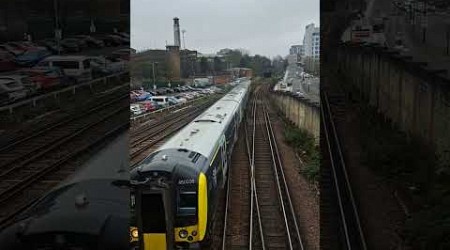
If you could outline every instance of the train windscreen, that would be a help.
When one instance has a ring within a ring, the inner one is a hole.
[[[141,211],[143,229],[141,230],[145,233],[166,233],[166,217],[163,200],[162,194],[143,194],[142,197],[142,209]]]
[[[197,193],[195,192],[181,192],[179,193],[178,202],[178,215],[183,216],[196,215],[197,199]]]

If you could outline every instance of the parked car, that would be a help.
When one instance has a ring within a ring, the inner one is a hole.
[[[137,91],[132,91],[135,95],[137,97],[135,97],[137,101],[142,101],[151,99],[152,95],[148,92],[141,90],[135,90]]]
[[[132,114],[136,115],[139,115],[143,113],[143,110],[141,108],[139,104],[131,104],[130,107],[130,112],[131,110]]]
[[[154,102],[150,101],[145,101],[140,103],[145,112],[151,112],[156,110],[157,109]]]
[[[173,96],[169,96],[168,99],[169,106],[170,105],[176,105],[180,103],[180,102],[177,98]]]
[[[26,51],[22,49],[18,49],[7,44],[0,44],[0,51],[3,51],[8,52],[15,56],[17,56],[23,53],[24,52]]]
[[[102,40],[105,44],[105,45],[110,47],[111,46],[120,46],[122,44],[121,40],[116,37],[108,35],[96,35],[93,37],[99,40]]]
[[[44,48],[39,49],[29,50],[20,55],[16,57],[15,61],[18,65],[23,66],[29,67],[33,66],[45,58],[51,55],[50,51]]]
[[[127,66],[125,61],[116,61],[114,62],[107,59],[103,57],[92,57],[90,58],[91,62],[91,66],[93,71],[93,75],[95,76],[99,76],[110,75],[116,73],[122,72],[126,70]]]
[[[195,96],[189,93],[186,93],[182,96],[185,98],[189,100],[191,100],[195,98]]]
[[[176,95],[178,96],[173,96],[180,102],[178,103],[183,103],[187,102],[187,99],[181,95]]]
[[[156,102],[159,106],[164,107],[170,106],[169,105],[169,101],[167,96],[152,96],[151,99],[151,101]]]
[[[74,38],[79,39],[83,41],[87,44],[88,47],[97,48],[101,48],[105,46],[104,40],[103,42],[102,40],[92,37],[93,36],[83,35],[76,35],[78,36],[74,36]]]
[[[92,69],[90,63],[90,58],[83,56],[51,56],[44,59],[44,60],[37,64],[38,67],[58,67],[62,69],[67,76],[77,82],[84,82],[92,80]]]
[[[28,77],[23,75],[10,75],[6,76],[0,76],[0,93],[3,100],[1,100],[2,104],[7,102],[19,100],[24,98],[32,94],[36,91],[35,87]]]
[[[119,49],[121,50],[117,50],[112,53],[112,57],[115,58],[119,58],[123,60],[129,61],[130,59],[130,53],[131,53],[130,49]]]
[[[29,76],[29,79],[35,84],[37,89],[46,90],[44,89],[52,88],[57,86],[64,85],[66,80],[66,76],[63,73],[59,68],[41,68],[35,67],[37,68],[25,69],[24,69],[18,72],[21,74]]]
[[[24,52],[33,46],[30,44],[23,44],[19,42],[7,42],[6,44],[18,50],[22,50]]]
[[[119,32],[117,33],[114,34],[120,36],[124,38],[130,39],[130,35],[128,33],[122,32]]]
[[[36,42],[37,44],[46,48],[53,54],[63,54],[67,51],[66,50],[62,45],[58,45],[56,41],[52,39],[47,39],[45,40],[41,40]]]
[[[153,91],[155,91],[157,95],[162,95],[167,94],[167,90],[164,88],[157,88],[157,89]]]
[[[60,41],[61,46],[68,52],[79,52],[83,49],[80,46],[79,42],[75,39],[64,39]]]
[[[15,59],[14,55],[9,52],[0,50],[0,72],[11,71],[15,69],[16,69]]]
[[[129,45],[130,43],[130,39],[116,34],[114,34],[110,35],[110,36],[118,40],[119,42],[120,40],[121,45]]]

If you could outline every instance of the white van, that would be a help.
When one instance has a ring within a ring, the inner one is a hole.
[[[51,56],[46,58],[36,65],[38,67],[58,67],[64,70],[65,75],[76,80],[78,82],[84,82],[92,80],[92,71],[89,58],[84,56]]]
[[[169,101],[167,96],[152,96],[151,99],[151,101],[155,102],[159,105],[163,107],[165,107],[169,106]]]

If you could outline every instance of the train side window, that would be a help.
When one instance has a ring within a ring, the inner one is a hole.
[[[178,209],[177,213],[178,215],[183,216],[196,215],[197,206],[197,202],[198,198],[197,197],[197,193],[192,191],[193,192],[185,191],[180,191],[178,197],[177,202],[178,200]]]

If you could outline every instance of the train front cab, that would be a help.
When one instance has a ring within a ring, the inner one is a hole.
[[[138,245],[140,250],[159,250],[174,249],[174,241],[173,214],[168,211],[171,211],[172,205],[170,189],[156,188],[149,189],[140,187],[134,190],[134,203],[136,218],[136,224],[137,228],[132,228],[131,231],[132,236],[131,241],[132,245]],[[138,233],[134,233],[136,229]]]
[[[193,185],[176,185],[176,187],[164,188],[147,187],[142,185],[136,187],[134,191],[134,204],[136,219],[136,227],[130,227],[131,238],[131,246],[139,245],[139,249],[148,250],[157,250],[176,249],[177,247],[190,248],[198,248],[200,243],[204,240],[206,235],[208,218],[208,204],[207,177],[202,173],[200,173],[194,187]]]

